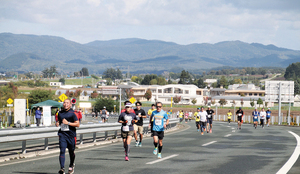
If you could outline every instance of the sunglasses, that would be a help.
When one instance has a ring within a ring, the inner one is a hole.
[[[142,106],[140,105],[135,105],[138,106]]]
[[[155,106],[158,108],[162,108],[162,106]]]

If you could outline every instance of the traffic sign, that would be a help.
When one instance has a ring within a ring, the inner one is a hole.
[[[65,102],[63,101],[69,98],[67,97],[64,93],[60,95],[59,98],[62,102]]]
[[[76,98],[72,98],[71,101],[72,104],[76,104]]]
[[[13,102],[13,101],[10,97],[7,101],[8,104],[12,104]]]
[[[133,104],[137,101],[136,100],[133,96],[129,101]]]

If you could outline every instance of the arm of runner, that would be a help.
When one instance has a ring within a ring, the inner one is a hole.
[[[164,124],[164,128],[166,128],[166,125],[167,127],[169,123],[169,119],[167,119],[166,122],[166,124]]]
[[[63,119],[62,122],[64,124],[75,127],[79,127],[80,125],[79,121],[77,120],[72,123],[68,121],[65,119]]]

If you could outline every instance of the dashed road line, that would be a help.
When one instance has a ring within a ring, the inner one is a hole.
[[[228,137],[232,135],[230,134],[228,134],[223,137]]]
[[[203,146],[207,146],[211,144],[216,143],[218,141],[214,141],[201,145]]]
[[[159,159],[151,162],[145,163],[148,164],[154,164],[168,159],[178,156],[178,154],[175,154],[173,155]]]

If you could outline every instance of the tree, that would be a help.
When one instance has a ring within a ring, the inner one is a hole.
[[[263,103],[263,101],[260,97],[257,101],[257,103],[259,106],[260,108],[260,105],[264,104]]]
[[[156,79],[152,79],[150,82],[150,85],[157,85],[157,80]]]
[[[113,80],[118,79],[123,79],[122,76],[122,72],[118,69],[116,70],[112,68],[107,68],[103,73],[103,78],[109,78]]]
[[[49,75],[50,79],[52,77],[54,77],[58,74],[57,69],[55,65],[54,65],[50,67],[49,71]]]
[[[250,104],[252,108],[255,104],[254,101],[254,98],[252,101],[250,98]]]
[[[37,90],[32,90],[29,96],[28,97],[28,101],[30,105],[34,104],[48,100],[52,100],[53,98],[53,94],[51,90],[47,90],[35,89]]]
[[[196,79],[194,84],[199,88],[205,88],[207,86],[206,82],[205,84],[202,78],[199,78],[197,81]]]
[[[211,101],[211,103],[213,106],[216,102],[215,101],[215,99]]]
[[[152,93],[150,89],[147,89],[147,90],[144,95],[144,96],[147,100],[148,101],[151,99],[152,95]]]
[[[83,67],[81,71],[83,73],[80,75],[85,76],[89,76],[89,73],[87,68],[85,67]]]
[[[173,98],[173,102],[177,104],[178,103],[181,101],[181,96],[176,96],[174,97]]]
[[[284,77],[287,79],[297,80],[295,79],[300,76],[300,62],[295,62],[297,63],[293,63],[287,67],[285,73]]]
[[[194,98],[191,102],[195,105],[197,102],[198,101]]]
[[[222,107],[227,104],[227,101],[225,99],[221,99],[220,98],[219,103]]]
[[[98,111],[102,110],[105,105],[106,109],[106,110],[110,112],[114,111],[114,105],[116,105],[116,110],[119,110],[119,106],[118,101],[114,100],[110,98],[105,98],[99,97],[101,98],[97,98],[96,101],[93,106],[94,107],[96,111]]]
[[[223,88],[227,88],[228,84],[226,79],[225,76],[222,76],[220,80],[220,81],[219,85],[225,87]]]
[[[60,83],[61,81],[64,86],[65,83],[65,79],[64,78],[60,78],[59,81]]]
[[[97,98],[99,94],[98,94],[96,90],[95,91],[94,90],[92,94],[91,92],[91,98],[95,99],[96,98]]]
[[[240,79],[234,79],[234,83],[237,84],[242,84],[242,80]]]
[[[188,71],[182,70],[180,77],[180,79],[178,83],[179,84],[191,84],[192,80],[190,75]]]
[[[150,81],[153,79],[157,79],[159,77],[155,74],[150,74],[152,75],[145,75],[144,79],[141,81],[141,84],[144,85],[150,85]]]
[[[126,93],[125,91],[127,99],[129,99],[133,97],[134,95],[134,93],[132,89],[126,89]]]
[[[157,80],[157,84],[160,85],[166,85],[167,83],[167,82],[164,77],[158,77]]]

